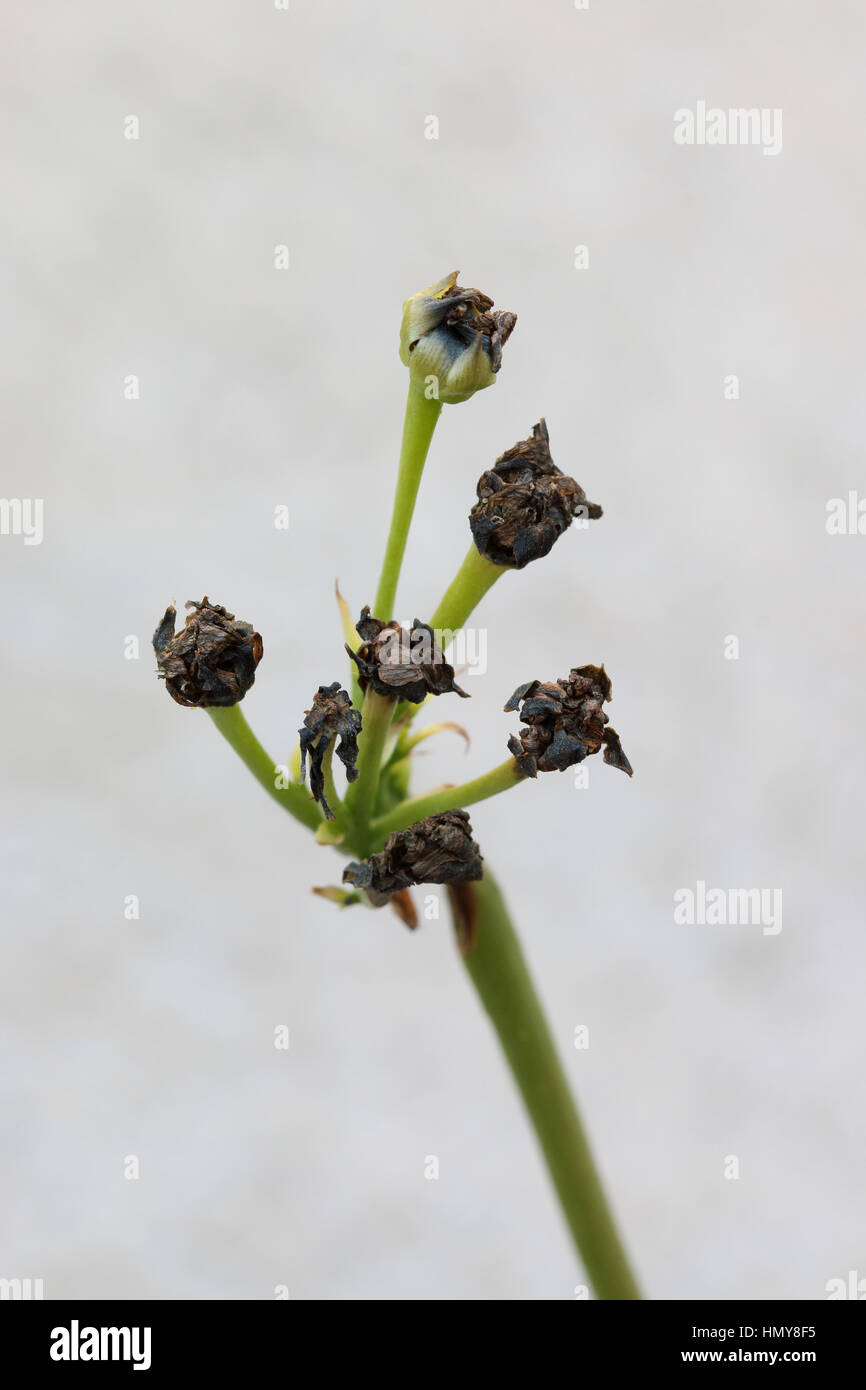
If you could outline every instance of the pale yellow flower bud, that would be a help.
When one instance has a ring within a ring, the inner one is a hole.
[[[455,272],[404,301],[401,330],[400,355],[414,382],[428,397],[447,403],[458,403],[466,400],[477,391],[493,384],[500,366],[502,347],[513,330],[517,317],[514,313],[492,311],[493,301],[479,290],[462,288],[456,283],[459,272]]]

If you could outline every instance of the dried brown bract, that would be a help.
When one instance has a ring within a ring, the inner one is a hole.
[[[356,654],[347,644],[346,649],[358,668],[360,688],[365,692],[369,685],[376,693],[391,699],[420,703],[430,694],[455,693],[464,698],[470,698],[454,681],[454,668],[445,661],[432,628],[416,619],[409,631],[395,621],[386,623],[371,616],[369,608],[365,606],[355,627],[364,644]]]
[[[619,736],[608,726],[608,717],[602,705],[611,699],[612,689],[610,680],[603,667],[587,665],[572,670],[567,678],[547,683],[532,681],[518,688],[505,706],[506,712],[520,708],[520,717],[528,727],[509,739],[508,746],[520,768],[527,776],[535,777],[538,771],[562,771],[604,748],[604,761],[632,775],[632,768],[621,746]]]
[[[533,428],[531,438],[519,442],[499,458],[493,468],[482,474],[477,486],[478,501],[470,513],[470,526],[477,550],[493,563],[518,569],[547,554],[581,509],[584,516],[597,520],[602,514],[602,507],[587,501],[585,492],[575,480],[559,470],[552,460],[546,423],[543,418]]]
[[[263,653],[262,638],[249,623],[237,621],[225,608],[211,604],[206,595],[201,602],[190,601],[184,606],[191,610],[180,633],[175,633],[176,611],[173,605],[169,606],[153,637],[159,675],[174,700],[187,707],[226,707],[238,703],[254,683],[255,671]]]
[[[341,741],[335,748],[336,755],[345,766],[347,781],[352,782],[358,778],[356,763],[358,754],[357,737],[361,729],[361,714],[353,708],[349,694],[340,687],[339,681],[329,686],[320,686],[314,697],[311,709],[306,711],[303,727],[299,730],[301,757],[301,781],[305,775],[306,756],[310,757],[310,786],[313,797],[320,805],[327,820],[334,820],[334,815],[326,800],[324,786],[323,762],[325,755],[337,738]]]
[[[455,810],[424,818],[407,829],[390,835],[383,851],[360,863],[350,863],[343,872],[343,881],[365,890],[373,901],[387,901],[392,894],[421,883],[452,884],[479,880],[483,874],[481,853],[473,837],[468,812]]]

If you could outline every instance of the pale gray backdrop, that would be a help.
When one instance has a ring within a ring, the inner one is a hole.
[[[2,536],[4,870],[1,1276],[43,1278],[48,1297],[267,1298],[283,1283],[294,1298],[571,1299],[582,1278],[503,1062],[456,957],[445,916],[411,936],[389,913],[339,912],[308,889],[336,879],[340,864],[269,802],[201,714],[176,707],[155,681],[148,639],[166,603],[208,594],[260,628],[266,654],[245,710],[276,759],[285,759],[316,684],[345,675],[332,589],[336,576],[355,609],[372,598],[391,495],[406,383],[395,349],[403,297],[454,268],[520,317],[496,388],[442,415],[400,592],[401,617],[426,616],[465,550],[477,474],[546,414],[555,457],[605,508],[605,518],[493,592],[478,615],[488,637],[488,674],[467,679],[473,703],[443,700],[437,712],[468,724],[472,751],[447,735],[418,762],[416,788],[476,775],[500,759],[516,720],[501,709],[514,684],[603,659],[614,679],[613,721],[637,770],[632,782],[593,759],[588,790],[555,774],[472,811],[477,837],[502,877],[646,1289],[654,1298],[824,1297],[827,1280],[865,1269],[862,868],[864,535],[827,535],[826,502],[866,486],[863,450],[864,12],[854,3],[560,3],[442,0],[437,6],[232,0],[10,4],[2,62],[4,165],[3,496],[44,498],[44,543]],[[673,893],[702,879],[712,886],[782,888],[783,930],[674,924]],[[697,104],[783,110],[783,150],[675,145],[673,112]],[[291,508],[288,534],[272,525],[277,505]],[[290,1027],[288,1054],[272,1046],[278,1024]],[[286,244],[291,268],[274,270],[274,246]]]

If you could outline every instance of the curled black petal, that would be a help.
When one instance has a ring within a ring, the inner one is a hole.
[[[358,634],[365,640],[357,653],[347,645],[346,650],[357,666],[360,686],[364,692],[369,686],[378,694],[391,699],[420,703],[430,694],[455,693],[464,698],[470,696],[455,683],[453,667],[445,661],[433,629],[416,618],[408,631],[395,621],[387,623],[371,616],[369,608],[365,606],[356,625]]]
[[[159,677],[165,681],[166,688],[176,702],[187,707],[228,707],[240,701],[254,682],[256,668],[263,654],[262,638],[249,623],[238,621],[225,608],[211,604],[206,595],[201,602],[188,601],[185,608],[191,609],[180,632],[175,633],[176,609],[170,605],[155,632],[153,642]]]
[[[483,876],[482,859],[479,848],[473,837],[469,815],[464,810],[454,810],[422,819],[407,829],[390,835],[383,851],[362,862],[351,862],[344,871],[342,880],[365,890],[373,901],[387,901],[391,894],[422,883],[449,884],[477,881]]]
[[[603,667],[588,665],[572,669],[567,678],[545,683],[536,680],[519,686],[505,706],[506,711],[518,710],[526,727],[508,741],[509,750],[526,776],[535,777],[539,771],[563,771],[603,748],[605,762],[631,775],[633,770],[615,730],[608,726],[608,716],[602,707],[612,696],[611,682]]]
[[[543,418],[533,428],[531,437],[518,443],[499,458],[493,468],[483,474],[477,485],[478,500],[470,513],[470,527],[477,549],[494,564],[519,569],[549,553],[557,539],[571,524],[577,514],[596,520],[602,515],[601,507],[587,501],[585,492],[575,480],[559,470],[552,461],[546,423]]]
[[[305,776],[307,754],[310,760],[310,786],[313,797],[321,806],[326,819],[333,820],[334,815],[325,798],[323,762],[326,753],[336,739],[340,740],[334,751],[345,767],[348,782],[354,782],[358,776],[356,762],[358,754],[357,737],[361,729],[361,714],[353,707],[348,693],[340,687],[339,681],[329,686],[320,686],[314,697],[311,709],[305,712],[303,727],[299,730],[301,757],[301,781]]]

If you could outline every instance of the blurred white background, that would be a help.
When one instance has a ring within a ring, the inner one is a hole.
[[[864,10],[853,3],[601,3],[386,3],[94,0],[82,6],[9,0],[2,62],[4,164],[3,496],[45,498],[44,544],[1,537],[3,662],[2,1276],[43,1277],[47,1297],[268,1298],[284,1283],[294,1299],[570,1299],[582,1277],[509,1076],[453,948],[446,914],[410,935],[390,913],[339,912],[308,889],[338,879],[340,863],[268,801],[202,714],[176,707],[156,682],[148,640],[167,602],[210,595],[261,631],[266,655],[243,709],[276,759],[285,760],[315,686],[346,675],[332,587],[336,576],[355,610],[372,599],[393,486],[406,383],[396,350],[402,299],[453,268],[520,316],[496,387],[442,414],[400,591],[400,616],[426,616],[468,547],[467,515],[479,473],[546,414],[554,457],[604,508],[604,520],[564,537],[549,558],[501,581],[477,616],[488,632],[488,674],[467,678],[473,702],[441,701],[436,713],[467,723],[472,750],[446,735],[418,760],[415,790],[476,775],[500,760],[516,721],[501,708],[516,683],[604,660],[615,684],[611,718],[637,771],[631,782],[594,758],[586,791],[558,774],[472,809],[476,837],[503,881],[646,1292],[653,1298],[824,1298],[827,1280],[865,1269],[862,867],[864,536],[826,534],[826,502],[866,486],[863,452]],[[783,109],[783,150],[676,146],[672,113],[698,103]],[[783,889],[783,930],[674,925],[673,892],[696,884]],[[290,1052],[274,1050],[276,1025],[290,1026]],[[140,896],[140,921],[124,920],[127,894]],[[272,524],[279,503],[292,511],[288,534]],[[290,270],[273,269],[277,244],[289,245]],[[124,1180],[125,1156],[139,1156],[140,1180]],[[140,401],[123,398],[127,375],[140,377]],[[124,659],[126,636],[139,636],[141,659]],[[572,1046],[577,1024],[590,1028],[588,1051]]]

